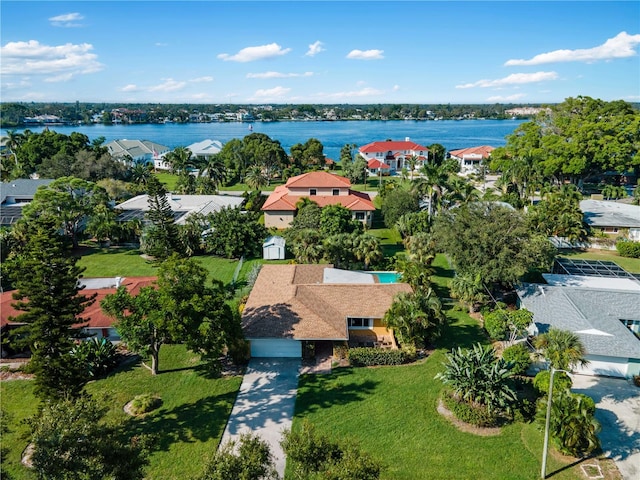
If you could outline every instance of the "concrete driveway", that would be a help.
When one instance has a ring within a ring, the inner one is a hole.
[[[241,434],[251,432],[258,435],[268,442],[276,464],[276,468],[280,476],[284,477],[285,464],[286,460],[280,444],[283,430],[291,428],[301,364],[300,359],[281,359],[251,358],[221,441],[221,445],[231,440],[237,439]]]
[[[606,456],[614,459],[622,475],[625,480],[640,480],[640,389],[627,380],[605,377],[595,377],[583,375],[572,375],[573,383],[572,392],[590,395],[596,403],[596,417],[602,426],[599,436],[602,445],[602,449]]]

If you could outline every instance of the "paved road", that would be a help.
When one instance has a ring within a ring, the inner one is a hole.
[[[640,480],[640,389],[627,380],[604,377],[597,377],[582,375],[572,375],[573,383],[572,391],[586,394],[592,397],[596,403],[596,419],[603,425],[599,436],[605,455],[614,459],[622,475],[625,480]]]
[[[277,471],[283,478],[286,460],[280,444],[282,431],[291,428],[298,383],[298,379],[301,363],[299,359],[270,359],[252,358],[249,364],[222,438],[221,445],[232,439],[237,439],[240,434],[252,432],[260,436],[269,443],[271,450],[274,455]]]

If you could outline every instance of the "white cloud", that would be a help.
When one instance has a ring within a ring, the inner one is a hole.
[[[347,54],[346,58],[351,59],[368,60],[372,60],[383,59],[384,57],[383,55],[384,51],[382,50],[375,49],[363,51],[361,50],[355,49]]]
[[[375,89],[370,87],[368,87],[355,91],[349,91],[329,93],[319,93],[313,96],[314,98],[319,99],[336,100],[343,99],[347,99],[357,97],[364,97],[379,96],[384,94],[384,91]]]
[[[248,73],[245,78],[271,79],[274,78],[285,78],[304,77],[308,77],[313,76],[313,72],[295,73],[286,73],[271,71],[266,72],[258,73]]]
[[[51,77],[48,77],[43,80],[44,82],[51,83],[65,82],[70,80],[74,76],[70,73],[65,73]]]
[[[284,49],[276,43],[270,43],[272,44],[244,48],[234,55],[230,55],[226,53],[219,54],[217,58],[227,61],[243,62],[248,62],[271,58],[284,55],[291,51],[290,47]]]
[[[392,89],[394,91],[398,91],[400,90],[400,86],[398,85],[394,85]]]
[[[156,42],[154,45],[157,47],[165,47],[169,45],[168,43],[160,42]]]
[[[139,90],[139,88],[134,84],[129,84],[119,89],[123,92],[134,92]]]
[[[523,93],[517,93],[519,94],[515,94],[507,96],[494,96],[487,98],[487,101],[492,102],[510,102],[515,101],[521,99],[527,95]]]
[[[69,43],[57,46],[44,45],[35,40],[26,41],[10,42],[0,48],[0,56],[2,60],[0,71],[3,75],[34,74],[51,75],[55,77],[65,74],[72,76],[98,72],[105,67],[97,61],[97,55],[91,52],[94,47],[90,44],[73,44]]]
[[[284,96],[290,92],[292,88],[281,87],[283,86],[279,86],[269,89],[260,89],[255,92],[254,98],[280,98]]]
[[[631,101],[639,101],[640,99],[640,95],[629,95],[625,97],[626,100]]]
[[[53,26],[64,27],[66,28],[71,27],[76,27],[83,26],[79,23],[76,23],[84,19],[84,16],[76,12],[72,13],[66,14],[50,17],[49,20]]]
[[[309,45],[309,49],[308,50],[305,54],[305,56],[310,56],[312,57],[321,52],[326,50],[322,48],[323,42],[319,41],[314,42],[314,43]]]
[[[608,60],[618,58],[624,58],[637,55],[634,47],[640,43],[640,34],[630,35],[625,32],[621,32],[616,36],[607,40],[601,45],[592,48],[571,50],[565,49],[539,54],[528,60],[522,59],[510,59],[505,64],[506,66],[537,65],[550,63],[569,62],[593,62],[599,60]]]
[[[493,87],[501,87],[513,85],[525,84],[557,79],[559,75],[555,72],[542,72],[528,73],[522,73],[512,74],[504,78],[492,80],[485,79],[472,83],[457,85],[456,88],[461,89],[480,87],[482,88]]]
[[[190,82],[195,83],[200,83],[211,82],[214,80],[212,76],[202,76],[204,77],[200,77],[189,80]]]
[[[148,88],[148,91],[153,92],[171,92],[179,90],[183,88],[186,84],[186,82],[173,80],[172,78],[166,78],[161,84]]]

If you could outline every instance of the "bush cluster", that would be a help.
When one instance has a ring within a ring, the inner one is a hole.
[[[616,243],[616,248],[620,256],[625,257],[636,258],[640,258],[640,242],[636,242],[624,240]]]
[[[99,377],[108,373],[116,367],[118,362],[118,353],[114,344],[109,340],[105,338],[99,339],[95,337],[91,339],[80,343],[72,350],[71,354],[80,362],[84,364],[88,377]]]
[[[531,363],[530,352],[526,345],[522,343],[520,343],[508,347],[504,350],[502,355],[503,359],[512,365],[511,370],[514,375],[524,375],[528,369]]]
[[[481,427],[492,427],[497,425],[499,418],[497,414],[490,412],[486,406],[477,403],[473,404],[457,398],[450,392],[445,391],[442,396],[442,400],[444,404],[453,414],[457,419],[469,424]]]
[[[571,379],[565,372],[556,372],[554,375],[554,381],[553,388],[554,396],[563,391],[570,390],[572,383]],[[542,395],[547,395],[549,390],[550,373],[549,370],[541,370],[535,377],[533,383],[536,390]]]
[[[374,348],[358,347],[360,348],[353,348],[348,350],[348,357],[352,365],[357,366],[391,365],[399,365],[404,363],[406,356],[405,352],[401,350],[380,349]]]
[[[135,415],[140,415],[154,410],[158,408],[162,405],[162,401],[159,397],[149,394],[143,394],[135,397],[131,404],[131,412]]]

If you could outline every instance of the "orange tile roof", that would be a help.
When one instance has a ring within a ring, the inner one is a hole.
[[[341,195],[337,196],[329,195],[305,196],[276,193],[275,192],[270,195],[262,208],[263,211],[295,211],[297,202],[304,198],[309,198],[321,207],[329,205],[337,205],[339,204],[352,211],[375,211],[375,207],[372,202],[369,196],[365,193],[352,191],[349,195]]]
[[[311,172],[289,178],[286,183],[286,187],[291,188],[329,188],[334,187],[339,188],[350,187],[351,185],[350,181],[345,177],[335,174],[319,171]]]
[[[365,153],[386,152],[390,150],[412,150],[414,151],[419,150],[428,151],[427,147],[421,145],[411,141],[397,141],[389,140],[387,141],[380,141],[372,142],[361,147],[360,147],[359,151]]]
[[[372,159],[367,162],[367,167],[370,169],[379,169],[377,168],[385,169],[389,169],[390,167],[389,165],[376,159]]]
[[[242,326],[247,338],[291,338],[301,340],[348,340],[347,317],[359,317],[382,318],[390,306],[396,293],[412,291],[408,284],[326,284],[322,283],[323,270],[332,265],[264,265],[249,296],[242,315]]]
[[[83,295],[90,296],[96,294],[95,302],[85,308],[80,317],[86,321],[82,325],[92,328],[110,328],[115,320],[108,316],[101,310],[100,305],[101,300],[108,295],[116,292],[116,288],[105,288],[103,289],[84,289],[79,292]],[[9,317],[16,317],[23,312],[14,308],[12,304],[16,302],[12,297],[13,291],[3,292],[0,298],[0,326],[3,328],[8,325],[15,324],[15,320],[9,321]],[[158,277],[127,277],[122,283],[132,295],[136,295],[142,287],[152,285]]]
[[[489,158],[492,151],[495,150],[495,147],[484,145],[485,146],[470,147],[462,149],[450,151],[450,155],[455,157],[462,158],[467,155],[481,155],[485,159]]]

